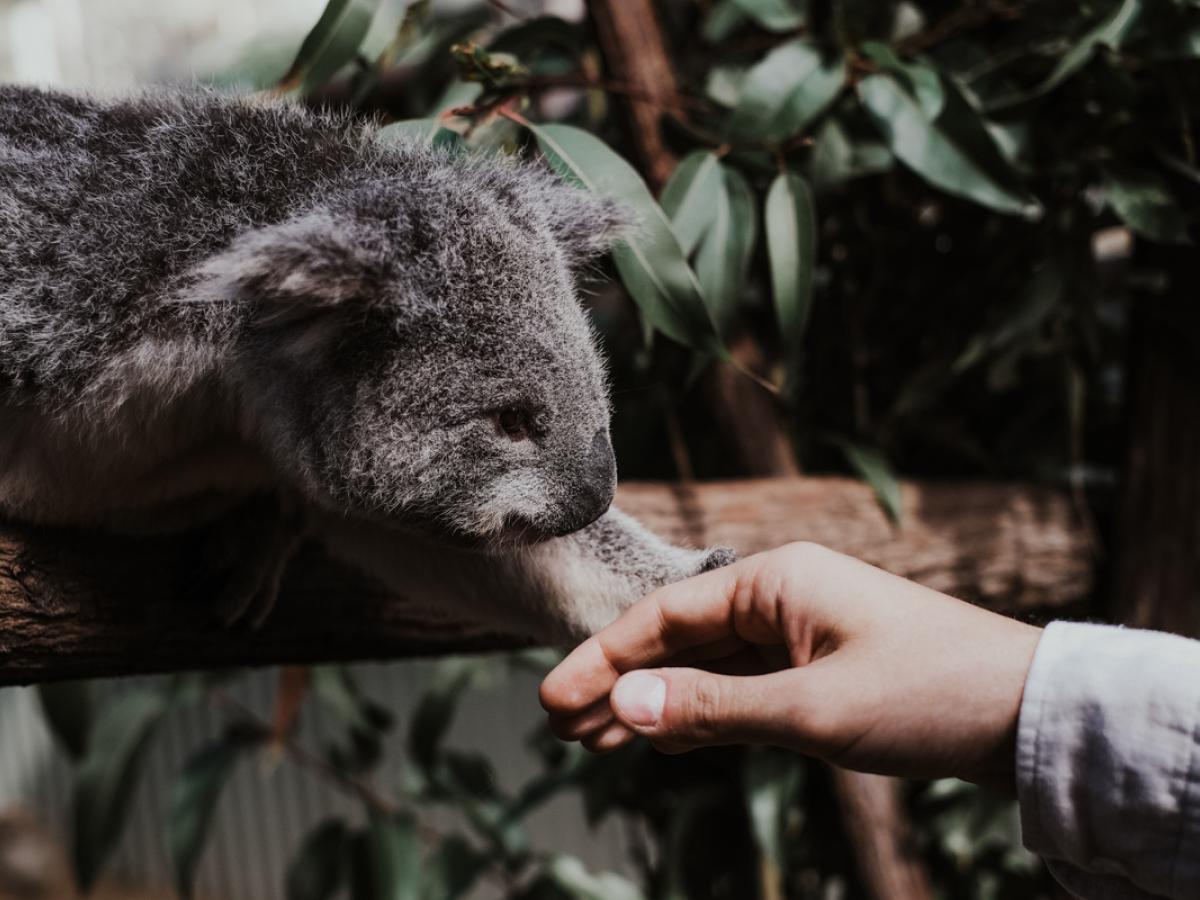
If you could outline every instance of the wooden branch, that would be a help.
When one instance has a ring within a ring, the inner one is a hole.
[[[226,630],[215,621],[211,605],[193,587],[200,572],[195,535],[132,539],[85,532],[0,524],[0,684],[69,678],[252,665],[401,657],[517,647],[523,642],[436,615],[307,549],[288,574],[278,606],[261,631]],[[1088,594],[1091,578],[1085,536],[1073,521],[1067,499],[1049,490],[997,484],[905,484],[906,525],[894,533],[865,485],[846,479],[809,478],[714,483],[689,487],[635,483],[622,486],[617,503],[656,530],[680,542],[729,544],[748,554],[796,539],[816,540],[944,590],[1005,610],[1055,607],[1080,601]]]
[[[1134,260],[1141,270],[1169,272],[1167,294],[1148,291],[1131,303],[1134,325],[1133,356],[1130,362],[1130,383],[1128,452],[1118,534],[1119,539],[1112,613],[1114,620],[1138,627],[1170,631],[1193,637],[1200,635],[1200,415],[1197,411],[1200,381],[1197,353],[1200,348],[1200,311],[1195,302],[1200,281],[1195,274],[1195,263],[1186,249],[1143,244]]]
[[[664,111],[678,110],[679,104],[677,84],[657,15],[649,0],[589,0],[589,10],[610,74],[635,89],[639,96],[630,96],[627,100],[633,142],[639,156],[640,168],[652,189],[657,192],[670,176],[675,164],[675,157],[663,140],[659,120]]]

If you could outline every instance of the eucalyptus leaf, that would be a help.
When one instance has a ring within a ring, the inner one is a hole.
[[[434,772],[438,762],[441,744],[453,720],[459,698],[463,692],[474,680],[477,672],[470,660],[450,660],[439,667],[431,685],[421,698],[411,718],[408,734],[408,750],[414,762],[429,774]]]
[[[1125,39],[1130,33],[1141,11],[1142,0],[1122,0],[1113,10],[1078,40],[1061,58],[1053,70],[1033,93],[1037,95],[1049,92],[1083,68],[1092,57],[1098,47],[1120,48]]]
[[[765,208],[765,230],[773,298],[782,341],[789,359],[794,361],[801,347],[810,312],[816,259],[817,219],[810,189],[804,179],[793,173],[782,173],[775,178],[768,192]]]
[[[866,42],[861,47],[863,54],[877,64],[881,69],[894,75],[901,80],[917,100],[925,114],[932,121],[941,113],[945,98],[941,76],[935,69],[922,62],[905,62],[898,57],[891,47],[878,42]]]
[[[772,747],[753,747],[745,754],[742,770],[743,791],[756,842],[766,859],[770,861],[777,871],[782,871],[785,865],[786,827],[789,810],[796,804],[798,792],[803,780],[803,761],[795,755]]]
[[[719,0],[706,12],[701,28],[701,35],[708,44],[719,44],[724,41],[750,18],[737,0]]]
[[[306,88],[322,84],[356,57],[383,0],[329,0],[320,18],[302,43],[292,64],[281,80],[280,85],[286,89],[298,87],[303,84]]]
[[[369,60],[377,60],[389,53],[406,32],[411,31],[413,22],[407,20],[413,12],[413,6],[420,6],[420,2],[412,3],[407,0],[381,0],[378,9],[360,43],[359,52]]]
[[[622,242],[614,252],[614,260],[625,285],[648,323],[674,340],[701,352],[725,356],[698,282],[662,208],[654,200],[640,175],[625,161],[598,138],[578,128],[564,125],[533,125],[528,125],[550,165],[568,180],[626,204],[642,218],[636,239]]]
[[[440,119],[431,117],[394,122],[380,129],[379,135],[385,142],[405,141],[433,146],[460,146],[462,142],[461,136],[442,125]]]
[[[183,898],[191,897],[194,871],[204,848],[221,791],[239,760],[247,750],[261,743],[261,736],[232,729],[220,739],[204,748],[190,758],[173,787],[166,824],[168,849],[174,870],[177,890]]]
[[[74,792],[74,860],[76,875],[82,890],[89,890],[123,832],[141,764],[155,730],[170,707],[170,696],[165,693],[140,689],[120,693],[107,702],[99,711],[88,738],[87,751],[77,771]]]
[[[695,266],[697,276],[719,333],[726,333],[737,305],[740,268],[743,252],[735,239],[733,217],[728,190],[723,178],[718,177],[718,188],[712,208],[712,221],[697,252]]]
[[[685,255],[690,256],[713,223],[715,210],[714,205],[723,188],[721,170],[717,156],[709,151],[694,151],[681,160],[663,189],[661,203]]]
[[[810,169],[813,186],[817,191],[825,190],[855,178],[878,174],[890,170],[895,160],[887,147],[877,141],[852,140],[836,118],[831,117],[824,122],[818,132],[811,156]]]
[[[369,883],[371,900],[421,900],[421,871],[420,844],[416,820],[407,812],[386,813],[373,808],[369,814],[366,845],[367,867],[366,877]]]
[[[574,858],[560,855],[550,858],[543,871],[546,877],[555,885],[569,892],[571,896],[580,900],[645,900],[644,894],[632,883],[613,873],[594,874],[589,872],[580,861]]]
[[[466,839],[459,835],[451,835],[443,839],[424,865],[420,894],[421,900],[458,900],[469,893],[489,864],[489,857],[475,849]]]
[[[90,682],[81,680],[39,683],[37,691],[41,707],[51,732],[73,760],[79,761],[86,752],[87,736],[92,723],[93,711],[93,700]]]
[[[806,40],[794,39],[772,50],[748,72],[742,85],[741,94],[729,120],[727,131],[733,141],[746,139],[779,140],[800,132],[829,105],[841,90],[845,80],[845,64],[841,57],[826,58],[816,46]]]
[[[903,505],[899,481],[883,453],[875,448],[840,438],[834,442],[842,451],[848,462],[855,471],[873,490],[882,508],[892,522],[898,524],[902,521]]]
[[[326,819],[307,834],[289,865],[286,876],[286,900],[329,900],[344,885],[348,874],[350,843],[350,835],[344,822],[334,819]]]
[[[804,25],[804,18],[799,9],[789,0],[734,0],[735,4],[746,16],[765,29],[777,32],[791,31]]]
[[[1138,236],[1154,242],[1180,244],[1189,242],[1186,218],[1164,179],[1150,170],[1126,167],[1107,171],[1105,179],[1105,196],[1108,204],[1125,225]]]
[[[871,75],[859,83],[858,90],[861,101],[876,123],[893,154],[930,184],[947,192],[973,201],[1002,213],[1034,217],[1041,209],[1034,198],[1000,184],[991,176],[927,116],[919,104],[892,75]]]
[[[367,733],[384,733],[392,727],[393,719],[391,712],[365,695],[348,667],[337,665],[325,665],[312,668],[311,674],[313,691],[325,704],[354,729]]]

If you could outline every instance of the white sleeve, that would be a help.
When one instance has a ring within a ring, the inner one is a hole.
[[[1200,642],[1165,634],[1106,626],[1058,622],[1050,625],[1041,638],[1026,683],[1019,718],[1016,766],[1023,841],[1030,850],[1042,856],[1057,879],[1074,894],[1092,900],[1158,897],[1200,899]]]

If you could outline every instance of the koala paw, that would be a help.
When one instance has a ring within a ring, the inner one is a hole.
[[[252,496],[221,518],[204,550],[202,584],[213,603],[218,619],[229,629],[246,625],[252,630],[260,628],[275,606],[283,574],[307,532],[305,517],[299,502],[277,493]]]
[[[699,572],[702,573],[725,567],[737,561],[738,557],[735,551],[727,547],[716,547],[708,551],[706,556],[700,565]]]

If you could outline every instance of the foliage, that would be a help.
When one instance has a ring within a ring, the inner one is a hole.
[[[635,167],[637,138],[622,112],[632,91],[600,74],[604,61],[589,25],[548,16],[514,20],[497,2],[445,13],[436,4],[333,0],[276,86],[309,104],[345,106],[383,121],[388,139],[426,141],[449,151],[538,155],[566,178],[630,204],[644,225],[612,258],[629,303],[598,280],[587,292],[614,366],[617,446],[624,476],[670,477],[683,454],[699,475],[736,475],[719,434],[714,436],[698,375],[716,359],[729,359],[777,396],[806,468],[845,468],[868,480],[893,517],[899,511],[896,473],[1017,475],[1087,485],[1102,508],[1117,454],[1127,294],[1149,299],[1171,274],[1141,264],[1142,247],[1192,241],[1199,179],[1195,123],[1200,112],[1200,5],[1191,0],[883,0],[660,0],[682,99],[662,114],[662,128],[679,162],[661,191]],[[391,720],[340,667],[314,671],[306,701],[326,704],[342,721],[343,737],[319,754],[292,747],[294,723],[267,727],[235,712],[229,733],[199,753],[182,776],[167,826],[184,889],[225,775],[248,750],[283,745],[291,762],[333,779],[363,802],[359,820],[327,820],[309,836],[287,875],[289,898],[319,900],[346,886],[354,897],[458,898],[484,878],[513,896],[531,898],[854,897],[857,887],[821,768],[775,751],[724,749],[665,759],[639,744],[593,759],[540,733],[532,738],[545,772],[511,794],[498,789],[486,758],[444,745],[455,702],[493,662],[457,662],[446,666],[410,724],[404,795],[385,799],[369,788]],[[120,694],[92,716],[86,697],[67,690],[44,698],[66,744],[81,752],[76,799],[77,865],[85,884],[94,877],[119,833],[139,760],[162,718],[195,695],[177,687]],[[944,897],[1038,897],[1046,882],[1015,842],[1012,807],[962,784],[936,782],[911,793],[923,848]],[[644,823],[653,843],[636,885],[531,847],[522,822],[539,805],[566,791],[581,793],[591,823],[616,814]],[[461,811],[466,832],[434,835],[419,813],[433,804]],[[687,454],[666,452],[670,433],[682,433]]]
[[[869,480],[894,515],[895,473],[1033,476],[1100,487],[1112,480],[1120,397],[1125,293],[1170,274],[1140,271],[1123,258],[1098,260],[1092,242],[1109,228],[1127,228],[1140,242],[1187,242],[1200,178],[1195,157],[1200,10],[1188,0],[855,3],[848,0],[659,0],[675,63],[680,102],[663,112],[662,128],[680,162],[658,194],[628,162],[638,142],[622,113],[630,88],[598,74],[604,62],[589,24],[545,16],[517,20],[487,4],[448,16],[435,4],[382,4],[368,30],[363,18],[377,3],[331,3],[280,84],[311,103],[348,105],[392,123],[384,132],[473,152],[538,153],[565,177],[633,206],[644,226],[612,259],[632,305],[614,304],[606,291],[594,305],[616,370],[616,444],[627,476],[668,476],[682,457],[699,476],[738,475],[722,436],[713,434],[697,375],[736,346],[758,348],[731,360],[778,396],[806,468],[847,468]],[[667,452],[672,417],[683,426],[683,445]]]
[[[447,660],[439,664],[407,727],[404,760],[373,753],[369,759],[350,759],[344,747],[385,739],[396,726],[345,667],[326,667],[321,678],[298,679],[287,669],[279,679],[272,722],[236,702],[232,676],[186,677],[115,692],[97,710],[75,775],[77,871],[84,888],[93,883],[119,840],[144,757],[166,718],[188,704],[206,701],[222,712],[227,723],[214,738],[201,742],[178,773],[163,815],[165,839],[181,896],[187,897],[222,793],[235,767],[256,757],[284,762],[343,791],[357,802],[358,815],[324,818],[302,839],[282,880],[288,900],[323,900],[348,895],[353,900],[454,900],[483,883],[524,900],[631,900],[709,898],[854,896],[855,880],[841,836],[820,811],[830,804],[822,771],[794,754],[772,748],[725,748],[665,758],[639,742],[607,756],[591,756],[576,745],[562,745],[541,725],[525,741],[542,769],[512,792],[500,789],[485,757],[445,743],[461,699],[470,690],[497,689],[515,669],[545,673],[558,656],[538,651],[502,657]],[[1039,879],[1032,858],[1018,847],[1012,804],[950,780],[915,791],[912,807],[922,813],[924,849],[952,897],[1034,897]],[[582,796],[589,825],[614,817],[645,823],[651,844],[637,860],[640,884],[611,873],[591,873],[576,859],[532,846],[524,822],[546,803],[568,792]],[[318,706],[333,716],[332,739],[319,749],[301,742],[299,725]],[[462,830],[431,828],[426,814],[436,807],[456,810]],[[322,680],[340,685],[333,693],[318,687]],[[384,791],[377,786],[382,779],[400,786]]]

